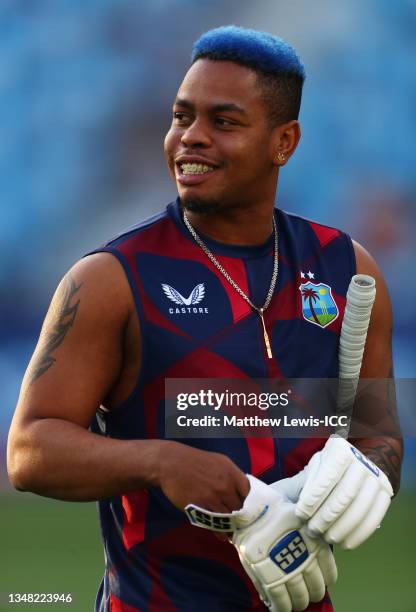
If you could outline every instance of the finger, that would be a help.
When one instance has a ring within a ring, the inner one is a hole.
[[[341,544],[342,548],[350,550],[354,549],[364,542],[375,530],[380,524],[391,502],[391,498],[385,491],[381,491],[378,496],[372,510],[354,532],[349,535]]]
[[[286,585],[292,602],[292,606],[293,610],[298,611],[303,611],[308,607],[309,603],[309,593],[304,579],[302,574],[298,574],[298,575],[294,577],[287,581]]]
[[[271,604],[271,612],[292,612],[292,602],[285,584],[282,585],[268,588],[267,591],[269,601]]]
[[[240,507],[243,505],[244,501],[248,494],[250,490],[250,483],[246,475],[242,473],[242,477],[238,479],[237,485],[236,488],[236,493],[238,497],[240,505]]]
[[[222,506],[227,509],[220,511],[227,513],[231,513],[235,510],[241,510],[243,504],[242,503],[240,498],[235,491],[229,493],[221,499]]]
[[[324,578],[317,559],[316,558],[313,562],[303,573],[304,580],[309,593],[310,601],[313,602],[318,602],[322,600],[325,595],[326,589]]]
[[[321,570],[325,585],[328,586],[337,582],[338,572],[334,556],[329,545],[326,545],[318,552],[317,559],[319,566]]]
[[[307,479],[296,506],[296,515],[303,520],[307,520],[314,514],[337,484],[351,463],[352,459],[351,452],[344,442],[339,439],[335,438],[328,440],[323,451],[317,453],[313,456],[308,465],[308,470]]]
[[[217,500],[214,502],[206,504],[203,508],[208,511],[211,512],[224,514],[228,515],[232,513],[231,512],[228,508],[228,504],[226,501],[222,500]]]
[[[316,513],[311,519],[308,524],[308,532],[320,535],[326,532],[331,525],[344,513],[356,497],[368,476],[362,465],[355,461],[345,473],[337,485]]]
[[[248,489],[246,494],[244,494],[245,486],[241,485],[240,481],[237,481],[234,486],[230,486],[222,500],[226,505],[228,509],[227,511],[231,512],[235,510],[239,510],[243,507],[244,501],[246,497],[250,490],[250,485],[248,479],[243,473],[242,475],[247,484]]]
[[[379,493],[379,485],[376,479],[369,476],[364,483],[363,487],[351,504],[339,518],[330,528],[325,535],[325,540],[330,543],[339,543],[352,534],[366,517],[371,518],[374,511],[374,505]],[[374,529],[378,526],[375,524]]]
[[[289,478],[282,479],[273,483],[270,485],[273,489],[282,494],[286,496],[291,502],[296,504],[299,499],[300,494],[305,484],[307,479],[306,470],[303,470],[294,476]]]

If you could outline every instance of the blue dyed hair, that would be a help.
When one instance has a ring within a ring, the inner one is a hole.
[[[298,118],[300,107],[303,83],[305,79],[305,72],[304,67],[294,48],[281,39],[270,34],[235,26],[224,26],[205,32],[194,44],[191,58],[192,64],[200,59],[207,59],[215,61],[231,61],[244,66],[254,71],[257,75],[262,92],[263,98],[269,110],[271,122],[275,125]]]

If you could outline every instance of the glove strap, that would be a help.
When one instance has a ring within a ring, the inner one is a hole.
[[[230,513],[224,513],[212,512],[199,506],[192,504],[186,506],[185,511],[191,523],[196,526],[213,531],[225,533],[237,531],[239,529],[245,528],[261,518],[267,511],[270,505],[282,501],[282,497],[280,493],[251,475],[247,474],[250,484],[250,490],[241,509]]]
[[[236,527],[236,520],[231,513],[219,513],[213,512],[192,504],[188,504],[185,509],[188,518],[193,525],[216,532],[226,533],[235,531]]]

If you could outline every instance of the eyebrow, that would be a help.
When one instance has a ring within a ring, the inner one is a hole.
[[[246,115],[246,111],[241,107],[234,103],[220,103],[212,106],[210,110],[214,112],[237,112]],[[176,98],[174,105],[175,105],[192,110],[194,109],[194,105],[189,101],[185,99],[180,98]]]

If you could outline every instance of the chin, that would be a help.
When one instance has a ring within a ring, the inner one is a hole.
[[[180,196],[181,207],[186,210],[192,212],[196,213],[209,215],[218,212],[223,209],[224,209],[224,205],[219,201],[214,199],[204,198],[200,197]]]

